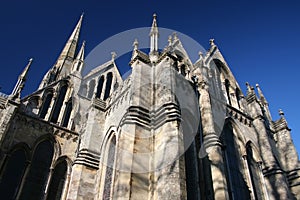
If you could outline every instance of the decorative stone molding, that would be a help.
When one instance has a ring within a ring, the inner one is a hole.
[[[181,121],[181,118],[180,109],[177,104],[172,103],[168,103],[163,105],[159,108],[155,110],[150,110],[137,106],[133,106],[129,107],[122,120],[121,121],[120,125],[129,124],[136,124],[144,127],[148,129],[156,129],[165,123],[171,121]]]
[[[23,126],[30,127],[34,129],[36,129],[48,134],[52,134],[68,140],[73,140],[73,142],[76,142],[78,139],[78,133],[72,131],[54,124],[47,121],[41,120],[35,117],[29,116],[22,113],[18,113],[16,116],[16,120],[19,122],[19,126]]]
[[[76,160],[75,158],[74,164],[79,164],[95,169],[99,169],[100,156],[99,154],[88,149],[81,149],[78,154]]]
[[[234,117],[232,118],[237,119],[242,123],[250,127],[252,126],[252,124],[253,118],[248,115],[249,114],[244,113],[237,109],[229,105],[227,105],[226,114],[226,116],[230,117]]]
[[[94,107],[99,109],[103,111],[106,110],[106,101],[103,100],[98,98],[94,98],[93,101],[93,105]]]
[[[8,96],[2,93],[0,93],[0,109],[2,109],[6,108],[6,106],[8,102]]]
[[[135,50],[136,54],[134,58],[129,62],[129,65],[132,65],[135,61],[139,60],[145,63],[146,64],[150,63],[151,62],[148,55],[141,51],[137,50],[136,51]]]
[[[289,128],[285,119],[283,118],[278,119],[280,120],[274,121],[272,124],[272,128],[276,131],[274,132],[278,132],[282,130],[286,129],[290,131],[292,130],[290,129]]]

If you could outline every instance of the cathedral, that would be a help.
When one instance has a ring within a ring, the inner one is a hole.
[[[28,71],[33,63],[31,58],[21,74],[11,94],[0,93],[0,197],[4,200],[66,200],[107,200],[111,199],[134,200],[159,200],[180,199],[197,200],[201,199],[216,200],[255,200],[300,199],[300,165],[298,157],[284,113],[280,109],[278,119],[274,120],[270,114],[268,101],[257,83],[254,88],[249,82],[245,86],[246,95],[242,90],[213,39],[210,40],[210,47],[206,52],[200,53],[197,61],[193,63],[177,34],[170,35],[165,49],[158,49],[159,30],[156,15],[154,15],[149,35],[149,52],[139,48],[138,40],[133,41],[132,54],[129,64],[132,72],[125,79],[120,74],[113,55],[111,60],[91,70],[84,76],[82,72],[85,67],[85,43],[80,43],[80,34],[83,17],[82,15],[54,64],[41,79],[38,89],[25,97],[20,96],[26,80]]]

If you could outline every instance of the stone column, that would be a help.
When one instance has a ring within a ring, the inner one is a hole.
[[[291,132],[290,134],[291,129],[288,128],[288,125],[283,113],[281,109],[279,112],[281,118],[274,123],[274,126],[276,133],[277,144],[276,144],[279,154],[279,160],[283,169],[286,173],[289,182],[289,186],[292,193],[295,198],[300,199],[300,171],[298,161],[299,163],[299,157],[291,137]]]
[[[290,199],[290,193],[289,191],[287,182],[282,170],[279,167],[274,155],[273,154],[271,146],[269,140],[268,135],[263,118],[258,116],[253,121],[253,125],[257,133],[259,146],[262,156],[264,163],[264,168],[263,170],[266,177],[268,177],[271,186],[268,189],[271,194],[276,194],[272,196],[275,199]]]
[[[258,171],[261,180],[262,186],[263,191],[265,199],[268,200],[269,200],[269,196],[266,185],[267,185],[266,182],[266,181],[263,174],[262,169],[262,165],[261,165],[262,163],[260,162],[258,163],[257,163],[259,171],[259,173]]]
[[[245,168],[245,172],[247,177],[248,186],[250,191],[252,192],[250,192],[251,198],[253,200],[255,200],[254,189],[253,184],[251,178],[250,171],[247,159],[247,155],[243,155],[243,163]]]
[[[69,187],[70,178],[70,174],[68,173],[67,173],[64,185],[62,192],[61,200],[65,200],[67,198],[67,194]]]
[[[220,142],[219,143],[219,138],[215,131],[212,111],[210,97],[208,90],[208,86],[205,81],[201,80],[198,84],[198,90],[200,94],[199,102],[202,126],[203,138],[203,143],[205,152],[201,151],[199,155],[201,159],[207,154],[209,160],[211,165],[211,173],[213,188],[214,195],[214,199],[227,199],[229,198],[228,194],[228,190],[227,183],[225,175],[224,160],[222,154],[222,146]]]
[[[283,171],[280,167],[273,153],[271,145],[269,140],[269,136],[267,130],[265,120],[263,116],[262,110],[254,92],[254,88],[247,84],[248,90],[247,98],[246,98],[249,108],[250,114],[253,119],[253,125],[254,129],[257,134],[258,143],[263,161],[263,171],[264,175],[267,179],[267,186],[269,194],[270,199],[291,199],[291,195],[289,190],[287,181]]]

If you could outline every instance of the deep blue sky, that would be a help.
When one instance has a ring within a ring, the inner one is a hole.
[[[132,1],[128,0],[112,1],[81,1],[77,0],[69,1],[64,0],[58,1],[2,1],[0,8],[0,28],[0,51],[1,69],[0,80],[1,92],[10,93],[16,81],[18,75],[22,70],[30,57],[34,58],[33,64],[28,77],[23,96],[28,94],[36,89],[44,73],[52,66],[75,25],[81,13],[85,13],[81,37],[81,41],[86,39],[86,53],[90,52],[94,47],[107,38],[122,31],[134,28],[151,26],[152,15],[155,11],[158,16],[158,26],[173,29],[186,34],[194,39],[207,49],[209,45],[209,39],[213,37],[244,92],[246,80],[253,85],[259,83],[270,105],[273,119],[278,119],[278,109],[282,108],[288,121],[296,147],[300,153],[299,90],[296,84],[299,79],[300,65],[300,11],[300,3],[296,1],[250,1],[245,0],[235,1],[228,0],[198,1],[184,0],[186,1],[146,0]]]

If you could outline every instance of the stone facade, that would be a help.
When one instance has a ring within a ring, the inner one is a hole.
[[[138,49],[138,44],[135,40],[131,61],[132,72],[124,81],[120,75],[113,56],[111,60],[92,70],[87,75],[82,76],[85,43],[77,50],[82,20],[82,16],[53,67],[49,69],[36,91],[24,98],[19,98],[32,60],[26,66],[11,95],[0,94],[0,191],[1,199],[64,199],[72,200],[89,199],[208,199],[300,199],[300,169],[298,157],[284,114],[280,110],[280,120],[274,121],[271,117],[267,101],[258,84],[255,89],[248,82],[246,96],[236,81],[219,49],[212,39],[206,54],[201,54],[196,62],[192,63],[180,40],[176,35],[170,36],[168,46],[160,52],[158,48],[159,29],[154,15],[150,36],[150,50],[149,55]]]

